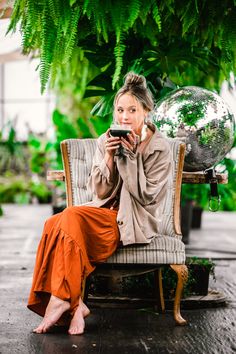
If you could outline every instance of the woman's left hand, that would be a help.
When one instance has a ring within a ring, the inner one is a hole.
[[[121,137],[121,143],[124,148],[131,151],[131,152],[135,152],[137,147],[137,141],[138,143],[137,137],[133,130],[131,130],[131,133],[127,134],[127,138],[125,138]]]

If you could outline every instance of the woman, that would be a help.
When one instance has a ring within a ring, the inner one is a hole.
[[[69,335],[84,333],[85,324],[84,319],[90,312],[81,299],[81,286],[83,279],[93,271],[96,263],[103,262],[113,254],[120,242],[124,245],[135,243],[149,243],[158,231],[158,209],[166,191],[168,175],[170,168],[170,152],[168,143],[151,123],[147,123],[147,116],[154,106],[152,96],[147,88],[145,77],[132,73],[127,73],[124,85],[117,93],[114,102],[114,119],[118,123],[132,128],[126,138],[111,136],[110,129],[98,139],[98,146],[88,184],[94,195],[93,201],[85,205],[66,208],[62,213],[53,216],[47,220],[38,249],[32,287],[28,303],[29,308],[44,317],[41,323],[33,332],[38,333],[46,333],[54,324],[70,320]],[[116,151],[122,145],[122,154],[117,155]]]

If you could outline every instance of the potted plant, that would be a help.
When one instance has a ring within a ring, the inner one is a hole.
[[[212,275],[214,280],[215,280],[215,263],[210,259],[205,258],[191,257],[192,258],[188,258],[186,264],[188,268],[189,272],[189,277],[188,282],[186,285],[186,291],[187,291],[192,294],[204,296],[208,294],[209,279],[210,275]]]
[[[210,259],[204,258],[192,257],[187,259],[186,264],[188,268],[189,273],[187,282],[184,287],[183,296],[185,298],[191,295],[197,295],[206,296],[208,293],[209,278],[211,274],[215,280],[215,263]],[[163,283],[164,299],[173,299],[174,297],[177,281],[177,277],[174,271],[169,267],[163,267],[162,275],[163,279]]]

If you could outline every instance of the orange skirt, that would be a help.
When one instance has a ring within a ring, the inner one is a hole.
[[[63,212],[50,217],[45,224],[42,237],[38,247],[32,285],[28,301],[28,308],[40,315],[44,316],[51,294],[63,300],[69,301],[71,305],[70,313],[73,314],[78,305],[81,294],[81,287],[83,279],[89,275],[95,268],[94,264],[106,261],[107,258],[112,255],[118,246],[120,237],[116,220],[117,214],[117,210],[85,206],[74,206],[66,208]]]

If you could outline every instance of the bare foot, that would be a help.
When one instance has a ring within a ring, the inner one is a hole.
[[[35,333],[46,333],[59,319],[65,311],[69,310],[70,306],[70,303],[52,295],[50,298],[50,300],[46,309],[45,315],[41,323],[37,328],[32,331]]]
[[[88,316],[90,314],[90,310],[88,308],[84,303],[80,297],[79,304],[79,305],[77,308],[71,321],[70,326],[68,332],[71,335],[76,335],[81,334],[84,332],[85,324],[84,318]]]

